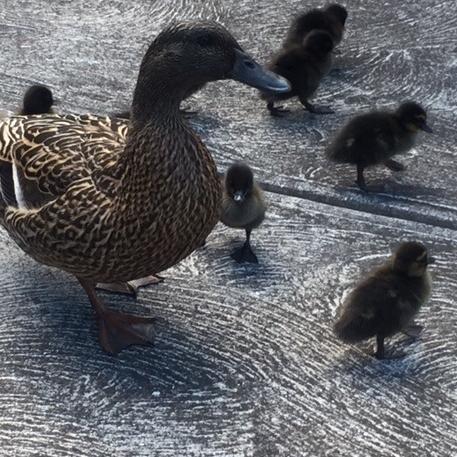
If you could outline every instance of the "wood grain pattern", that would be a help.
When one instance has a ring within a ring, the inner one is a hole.
[[[304,113],[297,103],[291,101],[292,114],[285,119],[271,119],[255,91],[232,82],[211,84],[190,103],[201,112],[194,122],[212,148],[221,167],[225,167],[235,158],[242,158],[250,162],[263,182],[273,183],[288,193],[292,191],[314,200],[453,228],[457,228],[457,204],[455,162],[455,114],[457,107],[456,71],[457,59],[456,19],[452,12],[455,7],[453,0],[425,0],[418,5],[415,1],[351,1],[346,37],[341,44],[335,64],[342,70],[340,75],[326,77],[315,101],[333,106],[337,114],[330,116],[317,116]],[[62,109],[77,112],[95,111],[102,114],[128,108],[141,56],[150,41],[164,25],[175,19],[203,17],[218,20],[230,28],[247,50],[264,62],[280,43],[292,15],[303,6],[300,1],[283,0],[278,4],[267,0],[232,2],[193,0],[174,2],[159,1],[111,2],[90,1],[58,2],[8,0],[0,13],[0,35],[8,45],[3,47],[0,62],[3,109],[14,109],[25,88],[36,80],[50,85],[64,102]],[[417,147],[403,159],[408,168],[406,172],[396,174],[382,168],[369,170],[368,179],[382,193],[368,197],[362,195],[353,187],[354,171],[351,167],[329,165],[322,154],[329,136],[354,114],[377,107],[394,108],[401,100],[415,98],[428,109],[431,124],[436,132],[433,136],[420,135]],[[322,4],[317,0],[312,0],[308,7]]]
[[[96,327],[86,296],[73,278],[33,262],[0,230],[0,456],[5,457],[108,457],[368,457],[454,457],[457,453],[456,275],[455,260],[457,219],[456,172],[457,19],[454,0],[395,1],[355,0],[349,3],[348,32],[336,61],[343,72],[327,78],[315,100],[336,107],[335,116],[319,117],[303,113],[298,105],[291,102],[292,114],[284,119],[270,119],[255,91],[230,81],[211,84],[189,102],[200,114],[192,121],[223,168],[236,159],[246,159],[269,190],[270,209],[264,225],[253,234],[253,243],[261,266],[235,266],[228,253],[243,240],[243,234],[218,225],[205,246],[176,267],[165,272],[166,282],[142,291],[136,303],[124,296],[105,296],[113,307],[162,318],[156,346],[132,349],[115,358],[102,354],[96,340]],[[61,111],[108,113],[128,107],[142,53],[154,35],[171,20],[196,17],[216,19],[228,26],[247,50],[264,62],[281,41],[291,15],[304,6],[302,1],[112,0],[44,1],[4,0],[0,9],[0,109],[15,110],[26,87],[35,82],[47,83],[62,101]],[[344,346],[334,338],[330,329],[340,300],[362,273],[380,261],[400,240],[417,239],[425,242],[438,261],[433,270],[435,281],[433,296],[418,318],[426,329],[420,340],[408,346],[400,337],[393,342],[408,351],[405,360],[378,363],[364,354],[365,347]],[[437,134],[420,138],[417,148],[403,159],[409,169],[399,176],[383,170],[368,171],[369,182],[384,187],[381,194],[364,196],[352,188],[354,170],[344,167],[329,167],[322,155],[328,136],[354,113],[376,106],[391,106],[411,96],[430,109],[430,122]]]
[[[2,276],[0,318],[1,445],[4,455],[14,455],[16,449],[28,449],[27,455],[212,456],[386,456],[409,455],[452,456],[457,452],[455,410],[457,405],[455,352],[457,319],[452,301],[457,289],[454,264],[456,241],[452,231],[330,207],[294,198],[267,194],[271,210],[265,225],[253,235],[261,266],[235,266],[228,254],[242,239],[242,234],[219,225],[205,246],[175,268],[167,271],[165,283],[142,291],[136,304],[124,297],[109,296],[111,305],[162,318],[157,344],[152,348],[134,348],[115,358],[102,354],[96,340],[96,329],[86,297],[74,280],[59,272],[38,265],[16,249],[3,232],[0,247]],[[405,239],[422,239],[439,260],[434,270],[435,286],[430,304],[422,310],[418,321],[427,327],[421,339],[412,345],[395,341],[409,353],[403,361],[379,362],[364,354],[365,347],[342,346],[332,334],[331,327],[339,302],[361,273],[380,261],[398,241]]]

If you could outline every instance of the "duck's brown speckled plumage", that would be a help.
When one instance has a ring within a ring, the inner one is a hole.
[[[220,184],[212,158],[198,137],[179,119],[164,126],[153,124],[142,129],[139,135],[128,134],[128,125],[125,121],[93,116],[47,115],[28,117],[14,117],[0,126],[0,160],[7,163],[14,160],[25,180],[37,186],[45,204],[38,208],[4,208],[3,225],[22,248],[39,261],[65,270],[76,275],[98,281],[125,281],[155,273],[171,266],[186,256],[202,243],[217,221],[220,204]],[[153,154],[134,154],[152,141],[155,146]]]

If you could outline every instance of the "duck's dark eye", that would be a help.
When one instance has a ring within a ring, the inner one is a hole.
[[[208,47],[214,44],[214,37],[208,34],[204,34],[206,35],[201,35],[198,37],[197,37],[196,41],[200,46],[204,47]]]

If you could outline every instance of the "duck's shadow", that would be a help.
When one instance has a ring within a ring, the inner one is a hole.
[[[98,343],[98,331],[93,312],[83,291],[73,279],[59,274],[55,277],[37,269],[34,275],[32,271],[26,274],[28,280],[40,281],[40,289],[28,288],[24,292],[33,304],[27,311],[29,320],[38,323],[32,336],[29,328],[19,328],[15,339],[22,348],[19,357],[22,357],[24,344],[27,348],[27,356],[38,362],[44,370],[51,363],[53,367],[59,368],[51,370],[57,379],[48,381],[60,383],[59,377],[73,376],[77,378],[87,376],[102,384],[114,378],[129,385],[129,396],[143,395],[159,389],[163,393],[195,389],[204,389],[226,379],[227,374],[224,368],[230,366],[219,350],[216,357],[209,355],[210,349],[203,346],[198,334],[194,334],[192,330],[168,322],[164,319],[158,319],[155,345],[128,348],[116,356],[105,354]],[[103,294],[103,299],[112,308],[135,314],[149,316],[158,314],[122,294]],[[67,287],[62,287],[62,280],[68,281]]]

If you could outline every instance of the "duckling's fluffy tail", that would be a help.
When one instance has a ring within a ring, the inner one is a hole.
[[[345,315],[343,314],[334,326],[334,332],[339,339],[348,343],[352,343],[362,341],[376,335],[376,333],[371,320],[366,318],[362,315]]]
[[[345,144],[341,144],[341,142],[336,140],[329,144],[325,151],[325,154],[328,160],[338,163],[353,162],[349,148],[347,148]]]

